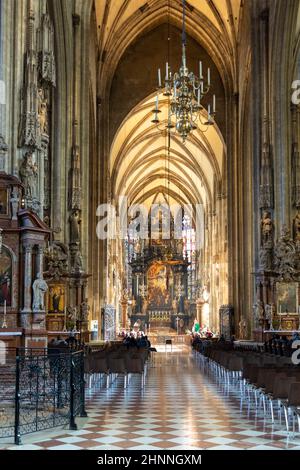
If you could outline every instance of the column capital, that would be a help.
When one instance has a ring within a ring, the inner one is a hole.
[[[29,243],[25,243],[24,245],[23,243],[23,248],[26,254],[27,253],[32,253],[33,247],[33,245]]]

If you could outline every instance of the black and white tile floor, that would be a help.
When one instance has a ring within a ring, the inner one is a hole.
[[[182,350],[178,349],[167,353],[162,349],[158,353],[154,364],[149,366],[145,389],[141,391],[139,378],[132,378],[128,389],[124,391],[122,379],[116,381],[108,391],[103,386],[87,392],[87,409],[89,418],[80,430],[51,432],[51,435],[32,435],[29,440],[23,439],[24,445],[18,446],[0,444],[0,448],[19,450],[31,449],[42,450],[80,450],[84,449],[105,450],[135,449],[140,450],[198,450],[202,449],[219,450],[227,449],[232,450],[279,450],[283,449],[300,450],[300,435],[288,436],[282,425],[272,425],[268,417],[264,416],[263,411],[249,411],[245,405],[241,408],[237,387],[228,387],[217,381],[200,368],[188,349],[182,345]]]

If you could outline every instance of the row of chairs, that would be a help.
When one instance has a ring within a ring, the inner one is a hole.
[[[148,349],[128,349],[121,347],[117,349],[95,352],[88,352],[85,356],[85,368],[86,382],[90,388],[100,383],[104,376],[106,379],[106,388],[109,388],[110,386],[118,376],[123,376],[124,380],[124,390],[128,387],[132,375],[139,375],[141,378],[141,388],[145,388],[145,382],[147,370],[147,362],[149,354]]]
[[[242,400],[247,400],[249,407],[253,406],[257,409],[262,407],[265,415],[270,417],[272,423],[275,423],[275,410],[280,424],[281,420],[282,410],[284,413],[286,430],[290,432],[290,422],[292,421],[293,435],[295,432],[296,422],[298,422],[298,430],[300,433],[300,367],[292,364],[291,358],[272,354],[251,352],[247,351],[224,350],[220,348],[209,348],[204,355],[195,348],[194,348],[197,359],[207,367],[219,378],[228,385],[232,385],[236,386]]]

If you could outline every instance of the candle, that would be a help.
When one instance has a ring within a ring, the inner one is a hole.
[[[199,76],[200,80],[203,78],[202,73],[202,61],[199,61]]]
[[[169,78],[169,74],[168,69],[169,69],[168,62],[166,62],[166,80],[170,79]]]
[[[4,300],[4,316],[6,316],[6,300]]]
[[[198,105],[200,105],[200,88],[198,88]]]
[[[216,97],[217,96],[213,95],[213,111],[214,115],[216,111]]]
[[[161,71],[159,67],[158,72],[158,85],[160,89],[161,87]]]
[[[202,96],[204,93],[204,84],[202,80],[201,82],[201,90]]]
[[[208,68],[208,86],[210,86],[210,68]]]
[[[210,120],[211,107],[209,103],[208,108],[208,119]]]
[[[159,98],[157,94],[156,99],[156,109],[155,107],[156,111],[158,111],[158,108]]]

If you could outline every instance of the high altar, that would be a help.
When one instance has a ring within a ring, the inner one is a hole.
[[[187,270],[190,263],[183,255],[182,250],[182,244],[174,240],[166,242],[149,241],[143,249],[137,253],[135,257],[130,263],[132,271],[132,304],[130,317],[131,327],[137,322],[144,329],[153,331],[163,329],[174,330],[180,333],[184,333],[185,329],[190,327],[195,315],[195,306],[190,304],[188,300],[188,275]]]

